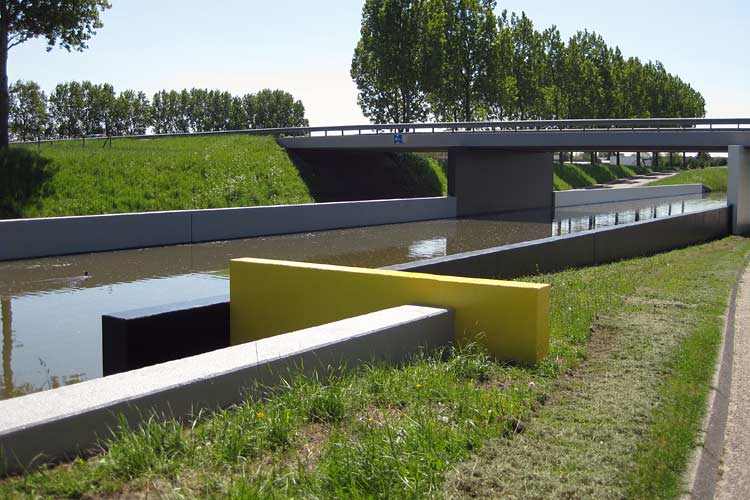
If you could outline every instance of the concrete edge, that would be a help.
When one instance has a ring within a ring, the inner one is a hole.
[[[30,470],[43,463],[58,461],[93,449],[118,426],[120,417],[124,417],[133,427],[153,415],[184,419],[203,409],[222,408],[238,403],[254,393],[275,386],[291,373],[321,371],[323,376],[341,366],[354,367],[360,363],[381,360],[389,364],[400,364],[423,349],[434,350],[450,345],[454,339],[454,314],[452,310],[410,305],[404,305],[186,358],[0,402],[0,458],[5,458],[5,473]]]
[[[427,197],[286,205],[134,213],[42,218],[0,220],[0,261],[82,253],[185,244],[272,235],[420,221],[456,217],[456,197]]]
[[[562,236],[545,238],[463,253],[389,266],[382,268],[391,270],[490,278],[508,279],[530,274],[536,274],[589,265],[597,265],[624,259],[648,255],[718,238],[729,234],[729,207],[721,207],[600,228]],[[520,272],[510,272],[504,261],[513,262]]]
[[[729,401],[731,389],[733,356],[734,352],[735,321],[737,297],[744,273],[750,264],[750,255],[748,255],[737,272],[724,319],[724,325],[722,341],[709,393],[706,400],[707,411],[700,428],[700,437],[682,482],[685,491],[680,497],[685,500],[692,499],[713,499],[718,480],[717,476],[723,451],[726,426],[729,410]]]
[[[704,186],[700,184],[678,184],[663,186],[648,186],[624,188],[579,189],[554,192],[554,207],[561,208],[575,206],[607,203],[666,197],[683,196],[704,193]]]

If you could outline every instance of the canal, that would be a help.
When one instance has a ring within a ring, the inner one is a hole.
[[[588,230],[724,206],[727,202],[722,196],[692,196],[562,208],[551,217],[550,212],[516,212],[457,219],[450,219],[207,243],[5,262],[0,262],[0,311],[2,326],[2,377],[0,381],[0,400],[102,376],[101,341],[101,315],[116,312],[226,294],[229,288],[226,272],[230,258],[256,257],[369,267],[379,267]]]

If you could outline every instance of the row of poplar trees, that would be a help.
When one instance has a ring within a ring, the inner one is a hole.
[[[701,94],[677,76],[669,73],[660,62],[643,62],[634,57],[625,58],[618,47],[611,48],[596,32],[579,31],[565,43],[555,25],[539,32],[525,13],[508,15],[507,10],[496,15],[496,0],[366,0],[362,12],[361,35],[352,60],[351,75],[358,88],[358,102],[366,116],[374,122],[407,123],[429,120],[452,121],[603,118],[705,117],[705,102]]]
[[[100,134],[109,136],[138,135],[148,133],[181,133],[245,129],[304,126],[308,125],[303,104],[286,91],[265,89],[257,93],[237,96],[225,91],[195,88],[178,91],[159,90],[150,100],[144,92],[128,90],[117,93],[112,85],[83,82],[69,82],[58,84],[48,96],[35,81],[18,81],[10,86],[10,134],[13,139],[23,141],[42,139],[71,138]]]

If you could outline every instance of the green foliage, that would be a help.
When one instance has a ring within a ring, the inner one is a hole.
[[[429,19],[427,26],[431,64],[428,69],[431,73],[427,78],[429,97],[433,113],[439,121],[470,121],[488,116],[485,103],[489,102],[502,69],[497,63],[495,53],[498,42],[497,21],[494,12],[496,0],[434,0],[428,3]]]
[[[49,121],[46,106],[46,96],[37,83],[29,81],[25,82],[20,80],[10,86],[10,116],[9,121],[10,133],[13,138],[23,141],[33,140],[44,135]]]
[[[713,167],[711,168],[699,169],[682,172],[670,177],[649,183],[649,185],[663,185],[686,184],[698,183],[703,185],[709,191],[726,192],[728,184],[728,169],[725,167]]]
[[[565,43],[555,25],[539,33],[525,14],[508,16],[506,11],[495,17],[495,0],[368,0],[363,10],[361,38],[356,48],[352,64],[352,76],[359,90],[359,103],[367,117],[379,122],[403,121],[406,117],[418,119],[429,114],[437,120],[532,119],[691,117],[705,116],[705,102],[701,94],[675,75],[668,73],[660,61],[643,63],[637,58],[625,58],[618,47],[610,47],[600,35],[586,30],[577,32]],[[403,104],[414,104],[419,112],[404,112]],[[424,104],[425,99],[430,105],[429,113]]]
[[[428,61],[428,46],[425,42],[425,0],[366,0],[362,9],[361,38],[355,49],[351,67],[351,76],[359,90],[358,103],[366,116],[377,122],[406,123],[423,120],[426,116],[425,78]]]

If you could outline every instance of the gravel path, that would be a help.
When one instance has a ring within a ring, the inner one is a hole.
[[[733,369],[730,396],[729,413],[725,437],[720,476],[715,498],[720,499],[750,499],[750,266],[744,271],[736,306]]]

